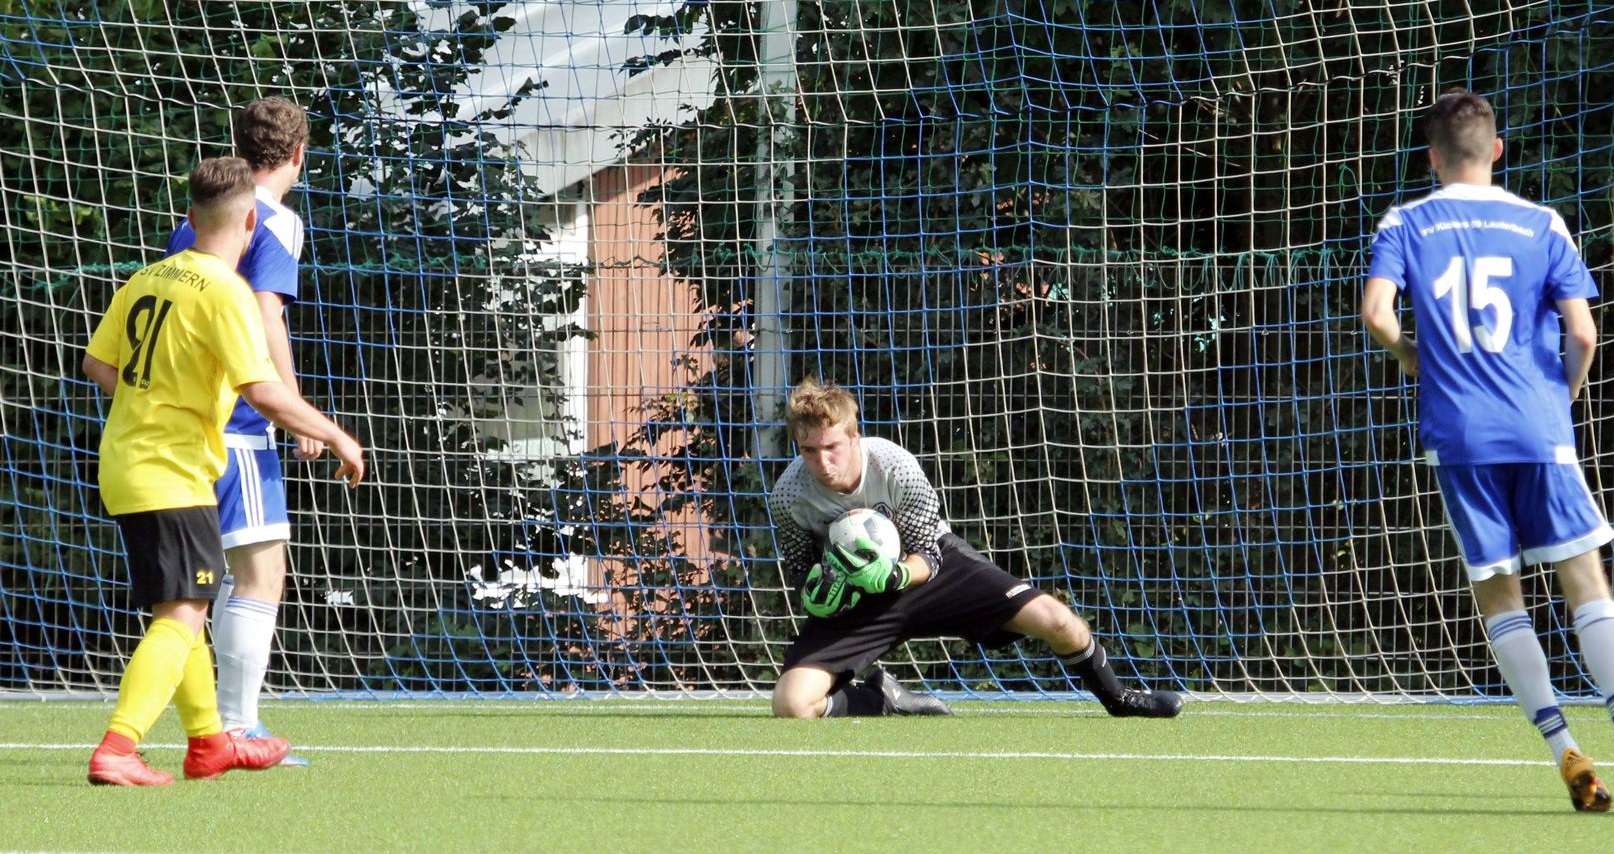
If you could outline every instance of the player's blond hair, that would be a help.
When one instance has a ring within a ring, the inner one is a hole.
[[[792,437],[799,437],[803,431],[844,427],[851,436],[858,433],[859,404],[852,394],[834,383],[822,384],[817,377],[809,376],[796,386],[787,399],[785,421]]]
[[[1444,160],[1454,165],[1474,163],[1490,163],[1493,153],[1493,143],[1497,136],[1495,116],[1491,105],[1481,96],[1460,88],[1450,90],[1436,100],[1425,116],[1425,134],[1431,148],[1439,152]]]
[[[232,224],[243,218],[255,203],[255,187],[252,168],[246,160],[233,157],[221,157],[202,160],[189,175],[190,211],[194,225],[199,232]]]
[[[305,110],[285,97],[271,96],[250,102],[239,110],[232,123],[232,132],[236,155],[248,161],[254,170],[274,169],[290,161],[298,145],[305,143],[309,137],[309,126]]]

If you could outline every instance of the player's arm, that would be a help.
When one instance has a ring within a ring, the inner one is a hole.
[[[1588,300],[1583,298],[1557,299],[1556,304],[1563,319],[1565,330],[1565,353],[1564,370],[1571,400],[1577,399],[1584,385],[1594,358],[1597,336],[1596,323],[1590,311]]]
[[[282,383],[295,394],[302,396],[296,371],[284,311],[285,306],[296,299],[299,292],[298,258],[302,248],[303,222],[293,214],[280,213],[266,218],[254,239],[253,245],[241,262],[240,272],[251,285],[261,319],[272,364]],[[324,451],[323,445],[318,439],[298,434],[296,456],[301,459],[315,459]]]
[[[1593,360],[1597,341],[1597,327],[1589,306],[1589,299],[1598,295],[1598,290],[1563,219],[1557,213],[1552,213],[1547,249],[1548,269],[1546,278],[1548,296],[1553,299],[1563,321],[1565,340],[1564,374],[1571,402],[1577,398],[1584,387]]]
[[[108,397],[114,396],[118,379],[118,369],[114,363],[117,358],[119,343],[119,331],[124,323],[124,289],[120,288],[115,294],[107,311],[94,329],[81,366],[85,376],[95,382]]]
[[[900,486],[892,518],[904,547],[905,554],[900,561],[908,572],[908,586],[926,583],[934,577],[940,565],[939,533],[941,526],[940,497],[916,459],[905,453],[901,465],[912,469],[894,479]]]
[[[918,585],[928,582],[934,576],[933,563],[925,558],[924,554],[920,552],[911,552],[906,554],[898,561],[907,572],[907,582],[903,587]],[[904,543],[910,542],[905,534],[903,538]]]
[[[99,386],[104,394],[110,397],[115,393],[118,372],[116,367],[88,354],[83,358],[82,369],[85,375]]]
[[[212,298],[218,300],[210,323],[206,324],[204,340],[223,366],[227,383],[257,411],[279,427],[295,434],[317,439],[330,445],[342,463],[335,475],[355,487],[361,480],[365,471],[362,446],[338,426],[280,381],[269,353],[258,305],[246,289],[222,288],[212,292]]]
[[[812,533],[801,526],[793,517],[788,507],[772,504],[770,509],[775,520],[775,534],[778,546],[783,576],[793,586],[798,588],[803,584],[810,569],[817,561],[817,542]]]
[[[1361,303],[1361,314],[1364,325],[1372,337],[1388,350],[1395,357],[1406,376],[1418,377],[1419,365],[1416,344],[1403,330],[1398,317],[1395,304],[1398,289],[1393,281],[1380,277],[1369,277],[1365,283]]]
[[[826,562],[833,564],[851,584],[867,593],[878,594],[900,590],[930,581],[935,575],[940,563],[938,535],[941,526],[939,497],[915,459],[906,454],[893,464],[898,467],[888,475],[896,485],[893,497],[896,504],[891,517],[903,545],[904,556],[894,559],[877,556],[878,549],[867,550],[875,555],[865,560],[856,555],[826,554]],[[849,565],[847,561],[864,561]]]
[[[305,401],[302,397],[280,382],[253,382],[236,389],[256,410],[281,428],[298,435],[316,439],[328,445],[342,462],[336,473],[337,478],[348,480],[349,486],[355,486],[362,480],[365,470],[362,446],[341,428]]]
[[[255,291],[254,295],[262,316],[265,330],[266,342],[272,362],[283,384],[295,394],[302,396],[291,350],[289,334],[284,317],[285,298],[281,294],[271,291]],[[318,458],[324,452],[324,443],[318,439],[297,434],[297,458],[310,460]]]
[[[284,318],[284,299],[279,293],[257,290],[254,295],[263,318],[267,344],[272,362],[283,383],[295,394],[301,393],[291,354],[289,335]]]

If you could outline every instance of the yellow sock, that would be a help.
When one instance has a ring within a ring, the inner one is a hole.
[[[133,654],[121,677],[117,702],[107,730],[125,736],[139,744],[167,706],[181,681],[195,637],[189,628],[178,620],[156,619],[149,625],[145,635]]]
[[[195,738],[222,732],[222,722],[218,706],[213,656],[207,638],[203,634],[197,636],[184,665],[183,676],[173,697],[177,712],[188,737]]]

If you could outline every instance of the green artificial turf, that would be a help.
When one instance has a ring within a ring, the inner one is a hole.
[[[839,852],[1323,852],[1547,850],[1566,838],[1614,840],[1614,815],[1575,814],[1539,737],[1512,706],[1246,704],[1194,701],[1173,721],[1109,720],[1091,703],[959,702],[955,718],[784,721],[768,718],[765,701],[285,702],[265,704],[265,718],[313,764],[143,791],[89,786],[85,764],[111,709],[107,702],[0,702],[0,850],[68,852]],[[1614,758],[1614,728],[1597,707],[1565,710],[1587,753]],[[179,775],[183,740],[170,711],[144,745],[151,764]]]

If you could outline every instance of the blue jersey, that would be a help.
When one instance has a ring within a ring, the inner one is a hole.
[[[298,263],[303,241],[303,222],[298,215],[272,197],[261,185],[256,191],[257,223],[249,245],[236,270],[250,285],[254,292],[271,292],[281,295],[283,303],[288,304],[298,298]],[[270,422],[240,398],[225,428],[226,433],[262,435],[270,426]],[[188,221],[181,222],[168,241],[165,257],[187,249],[195,243],[196,233]]]
[[[1392,209],[1381,221],[1373,241],[1369,277],[1385,278],[1410,295],[1416,319],[1419,362],[1420,438],[1433,463],[1465,464],[1566,462],[1575,460],[1570,404],[1561,351],[1561,320],[1555,300],[1598,296],[1594,283],[1560,215],[1497,187],[1451,184],[1422,199]]]

